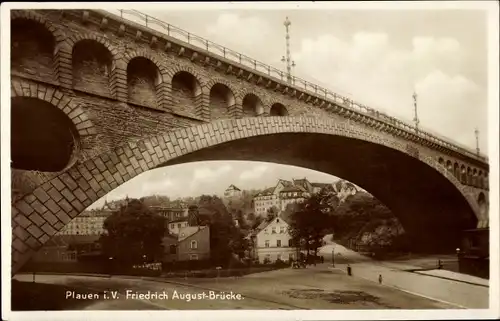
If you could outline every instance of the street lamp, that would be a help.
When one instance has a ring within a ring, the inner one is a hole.
[[[335,255],[334,251],[335,247],[335,242],[332,247],[332,267],[335,267]]]
[[[287,82],[292,83],[292,79],[291,70],[295,66],[295,62],[291,60],[290,49],[290,39],[289,28],[291,24],[291,23],[287,16],[285,22],[284,20],[284,25],[286,29],[286,57],[282,56],[281,62],[286,62],[287,74]]]

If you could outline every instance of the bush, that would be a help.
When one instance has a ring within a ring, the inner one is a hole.
[[[277,259],[274,265],[279,268],[284,267],[288,267],[290,264],[280,259]]]

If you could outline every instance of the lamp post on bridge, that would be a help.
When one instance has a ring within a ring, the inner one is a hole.
[[[479,140],[479,132],[478,128],[475,129],[476,145],[476,151],[477,155],[480,155]]]
[[[287,16],[284,22],[284,25],[286,29],[286,56],[282,56],[281,62],[286,62],[287,74],[287,81],[288,83],[292,83],[292,79],[291,70],[295,66],[295,62],[291,60],[290,51],[290,42],[289,44],[290,37],[289,32],[289,28],[291,24],[291,23]]]
[[[415,122],[415,129],[418,134],[419,129],[418,126],[419,126],[419,122],[417,108],[417,95],[415,91],[414,92],[412,96],[413,97],[414,109],[414,117],[413,121]]]

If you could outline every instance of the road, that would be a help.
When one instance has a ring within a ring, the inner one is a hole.
[[[427,258],[421,258],[403,261],[394,261],[384,262],[374,261],[342,246],[330,243],[319,250],[320,254],[331,264],[332,250],[335,252],[335,267],[342,271],[346,271],[347,265],[351,266],[354,277],[378,282],[379,275],[382,275],[383,285],[400,289],[412,293],[442,301],[463,308],[487,309],[489,304],[489,288],[484,286],[470,284],[414,273],[407,271],[421,268],[423,264],[429,266],[429,261],[437,261],[437,259]]]
[[[407,293],[358,278],[348,277],[342,271],[330,270],[325,265],[303,269],[287,269],[265,272],[236,278],[212,279],[204,278],[170,279],[159,282],[149,279],[118,277],[104,277],[57,275],[36,275],[36,283],[58,284],[77,289],[75,294],[97,294],[98,298],[94,300],[84,300],[77,309],[92,310],[104,310],[201,309],[358,309],[432,309],[455,308],[451,305]],[[127,290],[137,293],[168,293],[168,298],[159,298],[139,299],[126,296]],[[209,295],[222,292],[228,293],[233,292],[233,296],[227,299],[217,298],[212,300]],[[16,281],[32,282],[32,274],[20,274],[15,276]],[[205,295],[205,298],[188,300],[179,296],[192,296]],[[68,305],[77,298],[58,298],[67,301]],[[113,291],[117,291],[116,298],[112,298]],[[235,298],[238,293],[242,299]],[[174,297],[175,292],[179,297]]]

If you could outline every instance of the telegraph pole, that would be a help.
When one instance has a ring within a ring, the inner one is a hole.
[[[476,151],[477,155],[480,155],[479,140],[479,132],[478,128],[475,129],[476,143]]]
[[[413,97],[414,107],[414,118],[413,120],[415,123],[416,132],[418,133],[419,119],[418,120],[417,103],[417,95],[415,91],[412,96]]]
[[[282,62],[286,62],[287,74],[287,82],[291,83],[292,82],[292,78],[291,71],[292,67],[295,67],[295,62],[291,60],[290,53],[290,41],[289,28],[291,24],[291,23],[287,16],[284,22],[284,25],[286,29],[286,56],[283,56],[281,60]]]

